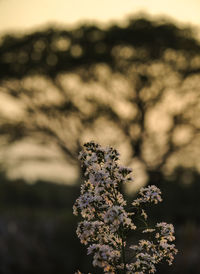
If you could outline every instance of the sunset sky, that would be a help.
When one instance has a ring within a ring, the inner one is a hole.
[[[200,0],[170,0],[166,1],[154,0],[0,0],[0,35],[15,31],[26,32],[42,27],[50,25],[73,26],[85,22],[93,22],[105,25],[114,22],[123,22],[123,20],[134,14],[144,13],[154,17],[166,17],[176,21],[176,22],[186,24],[193,24],[200,27]],[[23,174],[24,177],[28,180],[34,180],[38,176],[45,177],[44,173],[44,169],[48,171],[47,176],[51,175],[51,177],[55,180],[54,175],[59,174],[59,181],[65,181],[69,171],[63,163],[57,161],[57,165],[52,161],[52,168],[48,168],[44,162],[43,165],[29,162],[29,167],[26,162],[25,167],[21,166],[17,169],[12,168],[12,173],[10,174],[13,178]],[[26,148],[14,147],[12,152],[12,147],[10,147],[11,152],[15,154],[23,154]],[[28,144],[29,152],[32,148],[33,153],[37,153],[37,148]],[[4,104],[4,109],[6,105],[7,112],[11,111],[8,104]],[[70,173],[73,177],[76,172],[75,170],[74,173],[70,169]],[[48,156],[54,158],[55,158],[55,154]],[[71,180],[73,178],[67,178]]]
[[[153,15],[164,15],[180,22],[198,25],[200,26],[200,0],[170,0],[166,1],[154,0],[0,0],[0,33],[17,30],[20,31],[29,30],[37,27],[47,25],[48,23],[55,24],[53,23],[68,25],[73,25],[85,21],[105,23],[113,21],[123,20],[128,15],[140,12],[144,12]]]

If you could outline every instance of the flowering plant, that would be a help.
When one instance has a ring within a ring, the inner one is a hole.
[[[84,145],[84,149],[80,152],[79,158],[84,172],[85,181],[81,188],[81,195],[76,201],[73,207],[73,213],[76,215],[80,214],[84,220],[78,223],[77,234],[81,242],[88,246],[88,254],[93,254],[93,265],[103,268],[104,273],[132,273],[139,274],[156,272],[156,265],[164,259],[171,265],[177,251],[174,244],[170,243],[175,240],[173,225],[162,222],[156,224],[154,228],[149,228],[147,224],[148,217],[146,212],[144,206],[152,203],[155,204],[162,201],[161,195],[161,191],[154,185],[143,188],[139,191],[138,198],[133,201],[129,210],[125,199],[120,191],[122,184],[132,180],[130,173],[133,171],[129,168],[120,166],[118,162],[119,158],[119,153],[111,147],[103,148],[100,145],[93,142],[89,142]],[[149,239],[141,239],[137,244],[128,246],[130,252],[128,261],[126,257],[125,246],[127,249],[127,236],[130,231],[135,231],[139,229],[134,222],[138,216],[145,224],[145,228],[141,229],[144,236],[149,236]]]

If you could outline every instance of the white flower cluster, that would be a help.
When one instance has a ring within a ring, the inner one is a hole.
[[[156,224],[155,229],[149,229],[143,230],[143,233],[152,233],[151,236],[154,240],[151,241],[147,240],[140,240],[138,244],[129,247],[134,250],[136,255],[135,254],[136,261],[133,263],[126,266],[130,270],[126,273],[155,273],[156,271],[155,265],[162,261],[164,259],[171,265],[174,259],[174,255],[178,252],[177,251],[174,246],[176,245],[169,243],[175,240],[174,233],[174,228],[172,224],[168,224],[164,222]]]
[[[120,190],[123,184],[131,180],[130,174],[132,170],[129,168],[123,167],[118,164],[119,154],[116,150],[110,147],[104,148],[93,142],[85,144],[83,149],[80,154],[79,158],[81,162],[85,178],[85,182],[81,187],[81,195],[76,201],[73,207],[73,211],[75,215],[81,214],[83,220],[78,225],[77,234],[82,244],[88,245],[88,254],[93,254],[93,265],[103,268],[105,273],[154,273],[156,270],[155,265],[164,259],[171,264],[177,251],[171,242],[175,239],[173,225],[164,223],[159,223],[153,228],[146,228],[141,231],[155,240],[140,240],[137,245],[131,245],[129,250],[133,252],[133,258],[131,262],[127,263],[125,250],[127,238],[127,233],[137,229],[133,219],[139,215],[146,225],[147,215],[142,206],[149,203],[156,204],[162,200],[160,190],[155,186],[149,186],[140,190],[138,197],[132,202],[133,207],[131,211],[127,212],[127,204]]]

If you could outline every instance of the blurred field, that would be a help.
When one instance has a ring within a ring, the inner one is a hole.
[[[1,181],[0,190],[1,195],[0,204],[0,273],[34,273],[73,273],[76,269],[80,269],[84,272],[89,271],[94,271],[91,273],[101,273],[101,271],[92,269],[89,256],[86,256],[86,249],[80,245],[79,241],[75,233],[77,223],[79,219],[72,214],[72,206],[79,193],[79,186],[72,187],[45,182],[38,182],[33,185],[29,185],[22,181]],[[188,189],[180,189],[175,190],[169,189],[163,194],[164,200],[162,204],[149,210],[149,214],[152,218],[152,222],[161,220],[175,223],[176,240],[176,244],[179,250],[173,266],[161,265],[158,273],[197,273],[200,268],[199,259],[200,236],[199,215],[197,206],[198,200],[194,203],[190,204],[183,197],[184,195],[188,197]],[[182,199],[176,199],[177,204],[171,204],[172,199],[176,195]],[[196,188],[192,197],[195,198]],[[185,207],[185,210],[180,210],[181,207]],[[128,198],[131,200],[134,198],[129,196]]]

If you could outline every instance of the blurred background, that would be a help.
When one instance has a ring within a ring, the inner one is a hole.
[[[75,200],[79,195],[79,189],[82,181],[80,167],[77,157],[83,143],[92,140],[104,145],[112,145],[120,151],[122,164],[133,168],[134,181],[123,188],[127,199],[133,200],[139,188],[144,185],[155,184],[160,188],[163,194],[163,202],[149,212],[153,222],[166,221],[175,224],[176,244],[179,252],[172,267],[160,265],[157,273],[194,274],[200,273],[200,148],[200,28],[200,2],[196,0],[167,1],[99,0],[75,0],[71,1],[57,0],[0,0],[0,274],[49,274],[62,273],[70,274],[79,269],[84,272],[103,273],[97,269],[93,269],[85,248],[81,246],[75,232],[79,218],[72,216],[72,207]]]

